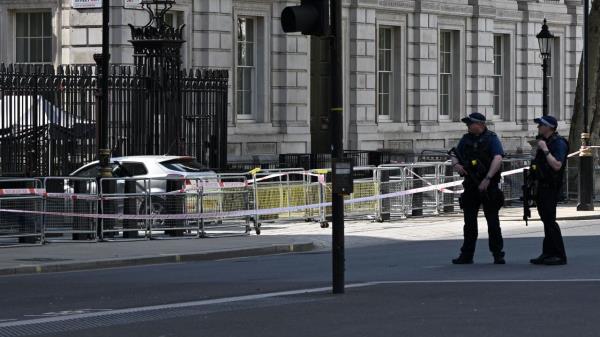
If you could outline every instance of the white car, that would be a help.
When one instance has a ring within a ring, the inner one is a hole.
[[[218,188],[218,176],[215,172],[206,168],[192,157],[182,156],[135,156],[115,157],[110,159],[113,178],[135,178],[135,191],[126,189],[126,181],[133,181],[124,179],[116,179],[116,194],[131,193],[152,193],[151,213],[162,213],[165,207],[165,197],[167,192],[167,181],[180,182],[179,188],[183,188],[190,194],[197,193],[197,185],[201,184],[205,191],[211,189]],[[97,160],[78,169],[69,175],[74,178],[64,185],[66,193],[75,193],[96,194],[96,182],[90,178],[97,178],[99,174],[99,165]],[[78,178],[84,179],[78,184]],[[147,207],[143,203],[142,208]]]

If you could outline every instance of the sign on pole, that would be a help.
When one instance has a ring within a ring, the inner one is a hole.
[[[124,0],[124,8],[141,9],[142,9],[141,2],[141,0]]]
[[[72,0],[72,8],[77,9],[97,8],[101,8],[102,6],[102,0]]]

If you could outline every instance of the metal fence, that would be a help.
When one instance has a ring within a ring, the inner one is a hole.
[[[327,169],[308,170],[298,169],[256,169],[249,172],[233,174],[222,174],[187,180],[178,176],[156,179],[114,178],[98,180],[92,178],[48,177],[42,180],[30,179],[0,180],[0,244],[10,239],[17,243],[30,243],[60,240],[113,240],[191,238],[231,235],[248,235],[254,230],[259,235],[263,223],[299,222],[312,221],[326,227],[331,216],[331,171]],[[364,219],[382,221],[419,216],[435,216],[459,211],[458,197],[462,191],[462,179],[452,169],[448,161],[355,167],[354,192],[345,197],[345,214],[347,219]],[[528,165],[528,161],[521,159],[508,159],[503,162],[504,173],[501,183],[508,206],[521,204],[522,168]],[[566,186],[567,192],[573,188],[571,184]]]
[[[96,155],[96,131],[97,111],[95,94],[98,74],[95,66],[60,66],[56,68],[50,66],[8,65],[0,64],[0,174],[4,176],[54,176],[67,175],[79,167],[94,160]],[[228,73],[223,70],[177,72],[176,76],[163,76],[161,71],[143,66],[115,66],[111,68],[109,79],[109,140],[114,156],[163,154],[192,155],[208,167],[224,168],[226,164],[226,133]]]
[[[95,240],[97,237],[97,230],[98,220],[92,216],[98,213],[98,204],[99,198],[96,180],[92,178],[58,177],[48,177],[44,179],[45,196],[44,211],[50,213],[44,215],[44,241],[85,240]],[[81,214],[93,215],[89,217],[82,217]]]
[[[28,244],[32,244],[43,242],[43,216],[40,214],[29,214],[22,211],[31,211],[38,212],[43,211],[44,204],[42,184],[40,180],[34,179],[0,179],[0,209],[8,210],[0,214],[0,246],[7,243]]]

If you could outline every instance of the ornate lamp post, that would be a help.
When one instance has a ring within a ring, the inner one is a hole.
[[[538,40],[541,54],[543,62],[542,64],[543,76],[543,114],[544,116],[548,115],[548,79],[547,75],[548,69],[548,62],[551,58],[551,47],[555,37],[550,32],[548,28],[546,19],[544,19],[542,30],[535,36]]]
[[[107,181],[102,182],[102,178],[108,178],[112,177],[112,170],[110,164],[111,151],[108,142],[109,113],[108,109],[109,65],[110,56],[109,51],[109,1],[103,1],[102,8],[102,50],[101,54],[94,54],[93,57],[97,66],[97,73],[98,77],[97,81],[96,96],[97,115],[96,122],[96,134],[97,156],[99,163],[99,170],[97,186],[100,187],[101,182],[103,186],[97,189],[110,193],[112,185]],[[102,219],[99,219],[97,229],[98,237],[103,241]],[[100,200],[98,203],[98,209],[103,209]]]
[[[181,48],[184,42],[183,35],[184,24],[178,27],[173,27],[166,22],[166,14],[172,7],[175,2],[174,0],[142,0],[141,5],[149,14],[149,21],[145,26],[137,27],[130,25],[132,39],[130,41],[134,48],[134,61],[137,66],[146,65],[151,68],[155,69],[164,67],[174,73],[179,72],[181,65]]]
[[[96,125],[98,157],[100,167],[99,172],[100,178],[112,176],[109,162],[110,158],[110,150],[108,144],[108,86],[109,62],[110,58],[109,49],[109,1],[103,1],[102,10],[102,54],[94,54],[94,59],[97,65],[97,71],[99,76],[98,81],[97,94],[97,102],[98,106],[97,113],[97,125]]]

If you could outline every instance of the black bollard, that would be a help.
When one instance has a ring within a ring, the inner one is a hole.
[[[455,194],[453,193],[443,193],[443,199],[442,199],[444,204],[443,211],[445,213],[450,213],[454,212],[454,206]],[[444,175],[446,179],[454,177],[453,176],[453,170],[452,166],[448,165],[445,165],[444,171]],[[447,182],[449,181],[444,181]]]
[[[378,221],[382,222],[385,221],[389,221],[391,217],[391,202],[390,198],[384,198],[380,200],[381,207],[380,212],[380,216]],[[389,184],[390,171],[385,169],[379,171],[380,183],[380,194],[386,194],[390,193],[390,182]]]
[[[102,227],[105,232],[103,235],[104,238],[112,238],[117,237],[119,233],[114,231],[116,219],[101,219],[102,223]],[[102,181],[102,192],[105,194],[116,194],[116,189],[117,181],[113,179],[106,179]],[[117,200],[110,199],[108,200],[102,200],[103,206],[102,210],[103,214],[116,214],[117,204]]]
[[[174,194],[172,195],[167,195],[165,208],[168,214],[183,214],[184,201],[183,197],[179,194]],[[175,180],[167,180],[167,184],[166,188],[167,192],[172,192],[181,190],[184,186],[184,181],[179,179]],[[172,228],[177,227],[178,223],[181,223],[186,220],[176,220],[171,219],[164,221],[167,228]],[[164,234],[177,237],[184,235],[184,230],[180,229],[175,230],[166,230]]]
[[[76,233],[72,233],[72,240],[92,240],[92,233],[78,233],[74,231],[89,228],[91,221],[94,221],[94,219],[90,219],[78,217],[72,217],[72,230]],[[90,191],[91,184],[90,181],[78,180],[73,180],[73,192],[76,194],[91,194]],[[74,213],[79,214],[90,213],[86,205],[91,201],[76,198],[72,201],[73,203],[73,209]]]
[[[416,193],[412,195],[412,216],[423,216],[423,193]],[[413,177],[413,184],[412,188],[414,189],[418,188],[423,187],[423,181],[416,176],[422,176],[423,169],[420,167],[416,167],[412,170],[415,174]]]
[[[139,237],[137,229],[138,228],[137,224],[138,220],[132,219],[123,219],[123,238],[137,238]],[[137,206],[136,197],[127,197],[124,201],[124,214],[133,215],[137,215]],[[124,188],[124,194],[128,195],[136,193],[136,180],[126,180]]]

